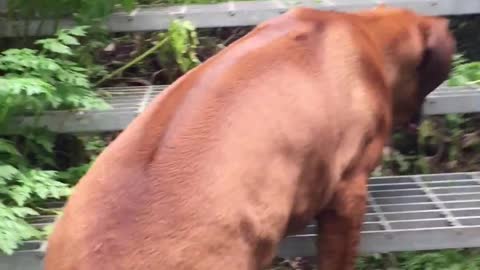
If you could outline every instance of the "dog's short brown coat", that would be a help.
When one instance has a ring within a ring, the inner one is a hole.
[[[297,8],[258,26],[250,33],[178,80],[151,104],[101,155],[87,174],[76,187],[50,239],[45,261],[47,270],[182,270],[261,269],[269,264],[281,239],[287,234],[301,230],[315,217],[319,228],[319,270],[352,270],[366,199],[366,181],[381,157],[383,146],[393,127],[405,125],[420,108],[425,96],[447,78],[455,43],[445,19],[420,16],[406,10],[383,7],[352,14],[317,11],[305,8]]]

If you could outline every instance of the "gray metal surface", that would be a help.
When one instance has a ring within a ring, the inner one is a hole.
[[[37,119],[30,117],[20,117],[15,120],[7,133],[14,133],[19,132],[18,126],[29,126],[35,124],[46,127],[51,130],[57,132],[69,133],[78,132],[103,132],[123,130],[166,86],[162,85],[139,87],[127,87],[105,88],[101,90],[110,94],[106,99],[113,109],[101,111],[68,112],[64,111],[50,112]],[[424,107],[424,114],[431,115],[453,113],[469,113],[480,112],[480,89],[464,87],[450,88],[442,86],[431,94],[428,97]]]
[[[362,254],[381,253],[397,251],[414,251],[439,249],[480,247],[480,172],[464,173],[383,177],[371,178],[369,185],[369,201],[361,235],[361,244],[360,249]],[[41,259],[44,248],[41,242],[28,242],[23,248],[12,257],[0,256],[0,269],[17,270],[41,270]],[[315,256],[316,227],[313,223],[302,233],[288,237],[283,241],[278,251],[278,255],[282,257]],[[54,216],[43,216],[30,219],[30,223],[38,227],[46,226],[54,221]],[[59,209],[63,206],[63,202],[56,202],[45,207]]]
[[[110,109],[99,111],[56,111],[48,112],[40,117],[18,117],[13,121],[11,126],[6,128],[6,133],[11,134],[19,132],[18,126],[32,126],[32,125],[44,127],[56,132],[65,133],[81,132],[83,133],[115,131],[123,130],[166,86],[158,85],[159,86],[136,87],[125,87],[105,88],[100,90],[108,95],[104,98],[111,107]]]
[[[173,19],[186,19],[191,21],[198,27],[204,28],[213,27],[244,26],[254,25],[278,15],[295,6],[304,6],[323,10],[352,11],[373,7],[381,3],[393,6],[409,8],[421,13],[431,15],[458,15],[480,13],[480,1],[474,0],[386,0],[382,1],[376,0],[269,0],[267,1],[231,1],[226,3],[203,5],[185,5],[165,7],[147,7],[139,8],[130,13],[122,12],[116,13],[110,17],[107,24],[109,29],[114,32],[151,31],[166,29]],[[23,22],[0,22],[0,33],[6,36],[14,36],[19,32],[14,29],[22,28]],[[46,32],[41,34],[52,33],[47,29],[53,29],[54,22],[44,22]],[[35,35],[38,22],[32,21],[30,25],[30,33]],[[60,26],[70,26],[74,23],[69,20],[60,21]]]
[[[383,177],[371,178],[369,185],[369,201],[362,232],[362,236],[360,249],[363,254],[388,252],[480,247],[480,172],[468,173],[405,176]],[[286,238],[279,251],[279,255],[287,257],[302,256],[315,256],[315,225],[311,225],[305,232]]]
[[[109,22],[109,26],[112,31],[147,31],[165,29],[172,19],[186,19],[191,21],[198,27],[252,26],[278,15],[293,7],[300,6],[315,8],[321,10],[352,11],[369,8],[376,6],[380,3],[384,3],[388,5],[413,9],[423,14],[436,15],[454,15],[480,13],[480,1],[464,0],[387,0],[383,1],[371,0],[293,0],[289,1],[283,0],[274,0],[272,1],[234,1],[212,5],[189,5],[166,8],[154,8],[140,9],[132,16],[126,13],[119,13],[112,16]]]
[[[6,12],[7,10],[7,0],[0,0],[0,12]]]
[[[42,243],[33,241],[34,242],[26,242],[14,255],[10,256],[6,256],[0,255],[0,270],[43,270],[43,258],[44,254],[41,250],[40,247]]]
[[[425,115],[436,115],[456,113],[473,113],[480,112],[480,86],[473,86],[457,87],[451,88],[443,86],[439,88],[428,96],[423,109]]]

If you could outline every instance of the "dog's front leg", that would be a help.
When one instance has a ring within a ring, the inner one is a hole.
[[[318,270],[350,270],[354,269],[357,246],[358,246],[365,208],[367,195],[367,189],[366,185],[368,177],[362,176],[353,178],[348,180],[344,180],[340,183],[328,208],[319,214],[317,218],[319,236],[317,245],[318,251]]]

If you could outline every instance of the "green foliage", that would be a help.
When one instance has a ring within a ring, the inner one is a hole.
[[[9,14],[10,18],[26,20],[28,22],[31,18],[48,19],[58,19],[66,16],[70,16],[73,14],[78,21],[82,23],[89,23],[94,20],[103,19],[110,14],[117,8],[121,8],[128,11],[133,9],[136,5],[136,0],[108,0],[96,1],[74,0],[64,0],[60,1],[50,0],[37,0],[33,1],[29,0],[8,0]]]
[[[0,79],[0,132],[11,124],[16,125],[14,117],[18,115],[38,115],[50,109],[103,109],[109,107],[102,99],[94,94],[86,68],[79,63],[76,49],[80,44],[78,38],[85,36],[87,27],[78,27],[61,30],[53,37],[40,40],[34,43],[39,47],[34,49],[10,49],[0,53],[0,71],[3,76]],[[23,130],[22,136],[0,138],[0,250],[10,255],[17,246],[23,240],[41,237],[45,234],[30,225],[24,220],[29,216],[38,214],[38,204],[48,199],[60,199],[69,195],[70,191],[69,185],[79,178],[88,169],[86,165],[71,168],[62,172],[57,171],[54,149],[55,134],[34,128]]]
[[[456,57],[454,64],[454,68],[450,78],[448,81],[448,86],[462,86],[467,85],[480,84],[480,61],[472,62],[468,62],[460,55]]]
[[[185,72],[199,64],[200,62],[197,57],[195,51],[199,43],[196,31],[194,25],[188,21],[180,21],[176,20],[172,22],[172,23],[168,31],[168,35],[170,40],[169,50],[165,50],[175,56],[176,61],[180,68],[182,72]]]
[[[25,154],[21,153],[11,140],[0,139],[0,233],[0,251],[8,254],[12,253],[21,241],[30,239],[43,238],[46,233],[29,225],[25,219],[30,216],[38,215],[38,210],[43,201],[50,199],[61,199],[70,195],[70,186],[85,174],[91,164],[85,164],[59,172],[60,171],[41,169],[49,165],[54,166],[53,140],[47,132],[41,132],[37,130],[36,133],[28,133],[25,139],[25,146],[21,149]],[[96,145],[92,151],[96,153],[101,152],[102,146],[97,140]]]
[[[414,253],[404,253],[399,256],[399,260],[401,263],[402,269],[409,270],[476,270],[480,269],[480,256],[477,254],[468,254],[468,253],[455,250],[448,250],[444,251],[438,252]]]
[[[70,191],[69,187],[56,179],[57,172],[30,168],[21,166],[15,167],[16,164],[9,164],[0,160],[0,233],[0,250],[10,255],[20,242],[24,240],[40,237],[41,232],[30,225],[26,222],[25,218],[34,215],[38,215],[38,213],[30,204],[33,200],[52,198],[59,199],[69,195]]]
[[[480,254],[474,250],[470,251],[454,250],[443,250],[445,251],[423,252],[406,252],[395,254],[376,255],[358,258],[356,269],[359,270],[381,270],[385,269],[410,270],[476,270],[480,269]]]
[[[160,33],[160,39],[168,39],[167,45],[161,47],[158,56],[160,63],[168,67],[169,77],[173,78],[179,72],[184,73],[201,63],[197,57],[196,49],[199,43],[196,30],[192,23],[188,21],[174,20],[166,33]]]
[[[26,222],[25,218],[30,215],[38,215],[38,213],[32,209],[27,207],[15,207],[6,205],[0,201],[0,233],[0,251],[10,254],[16,249],[19,242],[26,239],[30,239],[40,237],[41,233]]]
[[[77,37],[86,35],[86,27],[79,27],[68,30],[60,30],[55,37],[36,41],[40,49],[10,49],[0,54],[0,71],[4,74],[0,79],[0,83],[3,87],[0,91],[0,123],[4,123],[7,118],[19,113],[37,113],[50,109],[69,109],[76,108],[93,109],[104,108],[108,107],[101,99],[94,95],[85,68],[74,61],[74,46],[79,44]]]
[[[138,2],[135,0],[105,0],[97,1],[75,0],[63,0],[59,1],[51,0],[8,0],[8,7],[7,18],[17,22],[12,29],[17,36],[22,37],[11,43],[15,46],[30,47],[31,39],[29,36],[42,36],[55,33],[62,28],[62,20],[68,18],[72,18],[77,25],[88,25],[92,27],[91,33],[96,33],[97,37],[103,39],[108,35],[105,22],[107,17],[113,12],[117,10],[132,11]],[[69,49],[60,45],[56,42],[49,44],[49,40],[45,40],[45,46],[54,50],[59,53],[68,54]],[[99,48],[99,40],[93,40],[83,46],[77,51],[86,51]],[[78,45],[75,40],[68,37],[76,33],[71,33],[68,35],[60,35],[59,38],[64,45]],[[82,55],[80,63],[84,63],[92,60],[91,54],[87,53]]]
[[[376,254],[371,256],[365,257],[359,257],[357,258],[356,267],[357,270],[369,270],[384,269],[385,267],[385,261],[383,257],[379,254]]]

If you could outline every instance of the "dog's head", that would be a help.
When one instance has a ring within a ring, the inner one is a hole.
[[[389,86],[393,91],[393,123],[396,128],[411,126],[418,124],[421,108],[426,96],[447,79],[451,68],[452,59],[456,49],[456,42],[449,29],[449,20],[440,17],[422,16],[407,10],[381,6],[365,13],[366,17],[370,22],[381,47],[384,51],[387,77]]]

